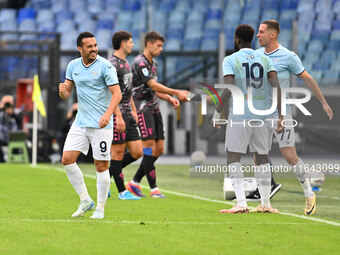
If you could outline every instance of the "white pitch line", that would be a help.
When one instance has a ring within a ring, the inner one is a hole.
[[[320,223],[307,223],[285,222],[270,222],[266,223],[260,222],[238,222],[234,221],[226,222],[182,222],[166,221],[162,222],[150,221],[125,221],[97,220],[89,220],[55,219],[0,219],[2,221],[10,221],[33,222],[50,222],[54,223],[54,222],[77,223],[91,223],[96,222],[106,224],[138,224],[142,225],[146,224],[163,225],[274,225],[272,224],[279,225],[316,225],[321,226],[325,224]]]
[[[200,200],[217,203],[231,205],[235,205],[235,203],[231,202],[212,199],[184,193],[178,192],[162,189],[162,192],[172,194],[178,196],[191,198],[195,199]],[[314,217],[315,216],[308,216],[296,214],[295,213],[283,212],[281,210],[280,214],[293,217],[307,220],[326,224],[334,226],[340,227],[340,223],[322,219]],[[62,168],[39,166],[40,167],[44,169],[53,169],[60,172],[64,172],[66,171]],[[87,174],[83,174],[86,178],[96,179],[96,175]],[[146,188],[148,188],[148,186],[141,185],[141,187]]]

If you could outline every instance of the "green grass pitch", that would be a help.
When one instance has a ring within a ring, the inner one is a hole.
[[[303,217],[304,199],[300,185],[295,178],[282,178],[277,180],[284,185],[282,189],[273,199],[271,203],[283,213],[278,215],[253,213],[237,215],[219,214],[219,209],[232,207],[223,201],[222,186],[222,179],[202,178],[190,178],[187,165],[157,165],[158,185],[167,197],[166,199],[154,199],[149,197],[149,189],[142,190],[148,196],[140,201],[119,201],[115,184],[111,185],[112,196],[107,203],[104,220],[89,220],[90,213],[85,214],[83,218],[72,219],[71,215],[77,208],[79,200],[60,165],[39,165],[36,169],[26,165],[12,165],[0,164],[0,254],[158,254],[328,254],[337,254],[340,248],[339,238],[340,234],[340,178],[327,178],[322,192],[318,194],[316,214],[310,217]],[[91,197],[96,201],[96,183],[94,165],[80,164]],[[134,164],[124,170],[126,181],[130,180],[136,168]],[[145,179],[142,184],[147,185]]]

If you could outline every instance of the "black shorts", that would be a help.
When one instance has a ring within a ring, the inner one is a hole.
[[[140,140],[141,138],[140,134],[139,129],[135,120],[132,116],[131,114],[124,114],[122,115],[126,126],[125,131],[121,133],[116,132],[114,128],[114,131],[112,144],[123,144],[127,142],[132,141]],[[113,116],[114,126],[116,126],[116,117],[115,115]]]
[[[165,138],[164,131],[164,127],[161,113],[160,112],[156,113],[152,113],[148,111],[144,111],[138,114],[138,124],[141,134],[142,140],[148,140],[152,139],[159,140],[164,140]]]

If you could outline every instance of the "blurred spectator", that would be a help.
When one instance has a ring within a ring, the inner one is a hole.
[[[0,103],[0,110],[1,112],[4,108],[4,106],[7,102],[8,103],[13,106],[13,110],[12,117],[15,119],[18,129],[22,130],[22,122],[23,114],[22,109],[14,108],[14,99],[12,95],[6,95],[2,97]]]
[[[5,146],[7,146],[9,141],[9,132],[18,130],[18,127],[16,121],[14,117],[14,110],[13,103],[9,102],[5,102],[2,106],[2,108],[0,111],[0,147]],[[0,149],[0,162],[4,162],[4,157],[3,152],[1,147]]]

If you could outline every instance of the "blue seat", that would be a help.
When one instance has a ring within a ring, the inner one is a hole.
[[[103,10],[107,7],[104,4],[104,2],[98,1],[91,1],[91,4],[87,5],[87,9],[88,13],[89,13],[94,16],[99,14],[103,12]]]
[[[184,31],[181,29],[171,29],[168,31],[167,38],[170,39],[176,39],[180,40],[182,39],[184,35]]]
[[[163,11],[167,12],[171,12],[174,9],[175,5],[175,1],[171,0],[166,0],[164,1],[163,1],[160,3],[158,8]]]
[[[221,25],[222,20],[221,22],[221,20],[210,19],[209,21],[208,19],[205,25],[205,28],[208,29],[220,29]]]
[[[328,40],[329,36],[329,30],[314,30],[312,33],[312,39],[316,39],[324,41]]]
[[[80,25],[82,23],[88,21],[86,20],[91,20],[88,18],[90,14],[86,11],[82,11],[80,12],[74,12],[74,18],[73,18],[76,24]]]
[[[340,14],[340,1],[335,1],[337,2],[334,2],[333,10],[335,14]]]
[[[112,30],[114,26],[114,23],[112,19],[110,20],[111,19],[100,18],[97,23],[97,29],[107,29]]]
[[[331,30],[330,40],[333,41],[340,40],[340,30],[333,30],[332,32]]]
[[[195,22],[200,22],[204,19],[201,18],[203,18],[201,13],[197,11],[193,11],[189,12],[187,19],[187,21],[189,24]]]
[[[270,20],[272,19],[277,20],[278,18],[278,10],[276,9],[267,9],[263,11],[262,15],[261,20]]]
[[[317,82],[320,82],[320,78],[321,79],[323,74],[323,70],[318,70],[312,69],[310,72],[311,76],[315,79],[316,79]]]
[[[222,18],[222,11],[219,9],[209,9],[207,13],[206,19],[208,20],[211,19],[218,19],[218,20]]]
[[[69,10],[65,9],[67,10],[62,10],[57,12],[55,16],[56,16],[56,21],[58,24],[65,21],[66,20],[73,20],[74,14],[71,10]]]
[[[62,33],[67,31],[74,30],[75,28],[75,24],[73,20],[65,20],[63,21],[62,21],[57,25],[56,30],[57,32]]]
[[[166,28],[166,24],[165,24],[161,22],[157,22],[159,23],[154,23],[153,25],[153,29],[162,35],[165,35],[167,30]]]
[[[77,12],[81,12],[86,11],[86,6],[84,1],[76,0],[72,0],[74,1],[70,1],[69,6],[69,10],[71,10],[71,11],[76,13]]]
[[[323,51],[324,47],[324,43],[323,42],[319,40],[313,40],[315,39],[311,40],[308,46],[308,51],[313,52],[319,52]]]
[[[124,11],[132,11],[134,12],[140,9],[141,8],[141,4],[140,1],[136,0],[131,0],[127,1],[123,1],[123,5],[122,6]]]
[[[303,1],[299,1],[297,11],[300,13],[309,13],[314,10],[314,0],[305,0]]]
[[[262,2],[262,6],[265,6],[266,9],[273,10],[279,10],[280,2],[279,0],[263,0]]]
[[[327,42],[327,49],[338,51],[340,47],[340,40],[334,40]]]
[[[340,19],[338,20],[334,20],[332,25],[334,30],[340,30]]]
[[[289,31],[292,27],[292,24],[293,20],[289,19],[283,19],[285,20],[281,20],[279,21],[280,25],[280,29],[287,29],[285,30],[289,29]]]
[[[204,30],[203,34],[203,38],[212,39],[216,40],[217,41],[218,41],[220,30],[218,29],[208,29]]]
[[[291,21],[296,18],[296,11],[294,10],[283,10],[282,12],[281,10],[280,16],[280,20],[291,20]]]
[[[202,37],[202,31],[197,29],[193,29],[190,27],[189,26],[184,34],[186,40],[187,39],[201,39]]]
[[[336,61],[337,51],[335,50],[328,49],[324,51],[321,54],[321,60],[325,59],[329,61],[331,63],[335,61]]]
[[[210,38],[206,39],[203,39],[201,47],[201,50],[210,51],[210,50],[213,51],[217,51],[218,49],[218,40],[214,39],[209,39]]]
[[[19,25],[19,31],[28,31],[35,32],[36,30],[36,24],[34,20],[32,19],[26,19],[22,21]]]
[[[329,67],[329,63],[327,62],[323,62],[319,61],[315,63],[313,67],[313,70],[319,70],[323,71],[328,69]]]
[[[186,40],[184,45],[183,46],[184,50],[198,50],[200,46],[200,39],[198,38],[194,39],[188,39]]]
[[[329,70],[336,71],[340,72],[340,60],[339,62],[340,59],[338,59],[338,60],[333,63],[332,62],[331,69]]]
[[[168,29],[179,29],[184,30],[185,26],[185,22],[181,22],[177,21],[178,22],[170,22],[168,26]]]
[[[320,56],[319,52],[309,51],[305,51],[303,55],[304,55],[303,62],[306,63],[312,63],[312,64],[316,63],[319,59],[319,54]]]
[[[323,76],[322,83],[326,85],[330,85],[335,84],[339,82],[339,71],[331,70],[327,70],[323,72]]]
[[[184,12],[172,12],[169,17],[169,24],[173,22],[182,22],[184,23],[185,21],[186,13]]]
[[[165,49],[168,51],[177,51],[181,49],[181,41],[177,39],[173,38],[167,41],[165,45]]]
[[[23,20],[28,19],[32,19],[34,20],[36,15],[36,11],[34,9],[30,8],[21,8],[19,11],[17,21],[18,19],[18,23],[21,23]]]
[[[280,9],[283,10],[291,10],[296,9],[298,2],[298,0],[284,0],[286,1],[281,1],[281,4]]]
[[[43,32],[54,32],[55,30],[55,25],[53,21],[48,21],[50,22],[46,22],[38,24],[38,30],[36,31]]]
[[[34,10],[49,9],[51,7],[51,3],[50,1],[42,0],[30,0],[26,5],[26,7],[36,9]]]
[[[51,3],[51,7],[50,9],[53,13],[57,13],[66,9],[66,1],[52,1]]]
[[[86,31],[93,33],[95,33],[96,29],[97,29],[96,22],[95,22],[91,20],[88,20],[84,21],[85,22],[79,24],[78,27],[78,32],[80,33]]]
[[[48,9],[40,9],[42,10],[38,10],[36,20],[37,23],[40,24],[47,22],[54,22],[54,15],[52,11]]]
[[[15,9],[11,9],[3,8],[5,9],[0,9],[0,23],[7,22],[5,21],[9,21],[11,22],[16,21],[16,11]]]

